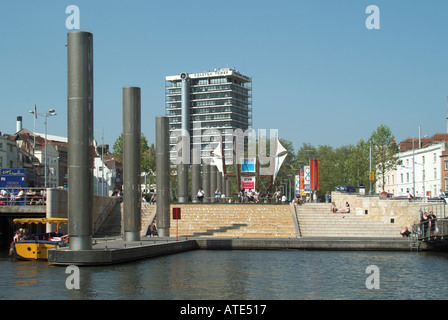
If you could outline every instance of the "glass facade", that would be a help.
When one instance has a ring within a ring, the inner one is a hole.
[[[193,123],[199,122],[202,130],[201,137],[207,129],[217,130],[223,135],[231,135],[234,129],[239,129],[246,130],[252,127],[252,79],[241,74],[235,69],[224,68],[215,70],[211,72],[188,74],[187,78],[189,82],[189,103],[190,125],[189,130],[190,134],[193,138]],[[166,77],[166,115],[169,119],[171,158],[173,162],[176,157],[176,153],[175,149],[176,139],[173,138],[182,127],[182,80],[181,75]],[[205,149],[211,139],[205,139],[209,140],[201,144],[201,150]],[[203,157],[209,156],[206,150],[201,153]],[[227,154],[232,150],[223,150]]]

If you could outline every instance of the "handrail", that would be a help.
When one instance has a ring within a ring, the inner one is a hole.
[[[8,187],[0,190],[0,205],[5,205],[9,206],[16,205],[46,205],[46,197],[47,193],[45,188],[37,187],[21,188],[23,187]],[[19,194],[22,193],[22,195]]]
[[[414,224],[412,227],[412,235],[419,240],[423,241],[432,239],[435,240],[439,239],[442,240],[448,236],[448,218],[438,218],[435,220],[430,220],[420,223]]]

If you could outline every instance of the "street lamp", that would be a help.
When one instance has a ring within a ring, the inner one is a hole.
[[[33,114],[37,117],[38,116],[44,117],[45,119],[44,126],[45,124],[45,157],[44,161],[45,179],[44,186],[46,190],[47,186],[47,118],[51,116],[55,116],[57,115],[54,109],[50,109],[48,112],[44,113],[38,113],[32,110],[29,111],[29,113]]]

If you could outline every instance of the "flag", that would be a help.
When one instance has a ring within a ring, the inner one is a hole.
[[[37,107],[35,103],[34,110],[35,117],[37,120]]]
[[[312,160],[310,161],[311,171],[311,190],[313,190],[315,191],[319,190],[319,160]]]

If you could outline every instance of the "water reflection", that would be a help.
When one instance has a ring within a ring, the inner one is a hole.
[[[65,283],[68,276],[64,267],[51,266],[44,262],[13,261],[7,254],[0,254],[0,299],[107,299],[236,299],[247,300],[270,299],[274,300],[323,299],[448,299],[448,278],[444,273],[448,266],[448,255],[440,253],[311,251],[216,251],[198,250],[105,267],[80,267],[80,290],[66,290]],[[370,265],[377,265],[380,271],[380,290],[366,289],[366,268]]]

